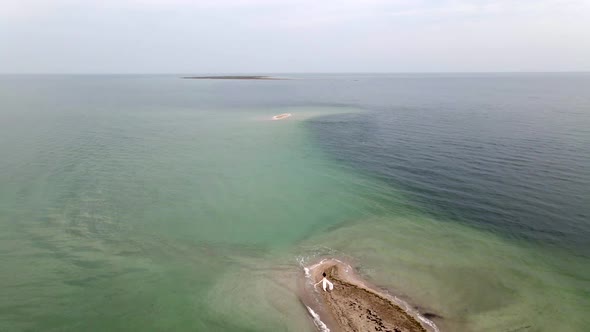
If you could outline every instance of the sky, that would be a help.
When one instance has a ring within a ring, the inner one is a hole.
[[[0,0],[0,73],[245,73],[360,72],[449,72],[590,71],[590,0],[301,0],[4,0]]]

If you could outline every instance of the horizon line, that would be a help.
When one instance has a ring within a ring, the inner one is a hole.
[[[104,73],[96,72],[0,72],[0,75],[88,75],[162,75],[238,75],[273,75],[280,74],[285,75],[320,74],[408,74],[548,74],[571,73],[590,73],[590,70],[558,70],[556,71],[401,71],[373,72],[369,71],[365,72],[357,71],[352,71],[348,72],[344,71],[316,72],[312,71],[306,72],[222,72],[131,72],[127,73],[123,72],[108,72]]]

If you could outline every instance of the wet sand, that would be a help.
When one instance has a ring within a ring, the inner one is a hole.
[[[330,260],[316,265],[309,271],[313,282],[319,282],[322,278],[322,273],[326,272],[328,280],[334,283],[333,291],[324,292],[320,285],[315,286],[315,291],[320,294],[322,309],[318,309],[321,314],[321,319],[331,331],[343,331],[347,332],[358,331],[420,332],[437,331],[431,326],[423,326],[418,320],[395,303],[384,294],[375,289],[370,288],[366,283],[352,273],[350,267],[338,261]]]
[[[282,114],[276,115],[271,118],[274,120],[279,120],[287,118],[292,116],[292,114],[290,113],[284,113]]]

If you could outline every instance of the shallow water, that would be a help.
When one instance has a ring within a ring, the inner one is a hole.
[[[0,330],[303,330],[314,328],[297,297],[297,281],[302,272],[300,263],[326,256],[343,257],[355,263],[362,275],[423,310],[443,316],[435,322],[445,331],[582,331],[589,323],[586,313],[590,308],[590,159],[590,76],[582,74],[524,75],[310,75],[282,81],[193,81],[170,76],[4,76],[0,78],[0,264]],[[272,115],[291,112],[289,119],[272,122]]]

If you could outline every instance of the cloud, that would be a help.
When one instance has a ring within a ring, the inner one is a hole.
[[[54,15],[69,8],[85,8],[89,10],[116,9],[143,11],[163,10],[167,11],[198,10],[225,11],[232,12],[260,10],[259,18],[268,20],[272,17],[264,17],[270,13],[280,19],[286,19],[291,22],[301,20],[298,24],[290,24],[301,26],[307,21],[327,23],[346,22],[356,18],[419,17],[440,17],[473,15],[477,16],[496,15],[526,14],[530,12],[567,11],[577,11],[590,9],[590,2],[583,0],[468,0],[349,0],[176,0],[97,0],[93,1],[71,0],[4,0],[0,16],[4,18],[21,19]]]
[[[590,29],[590,1],[578,0],[411,0],[204,0],[200,1],[178,0],[4,0],[0,13],[0,40],[4,48],[0,72],[28,71],[137,72],[179,71],[188,70],[215,71],[224,69],[238,71],[339,71],[364,71],[469,70],[535,69],[576,68],[590,69],[590,46],[587,42],[587,33]]]

